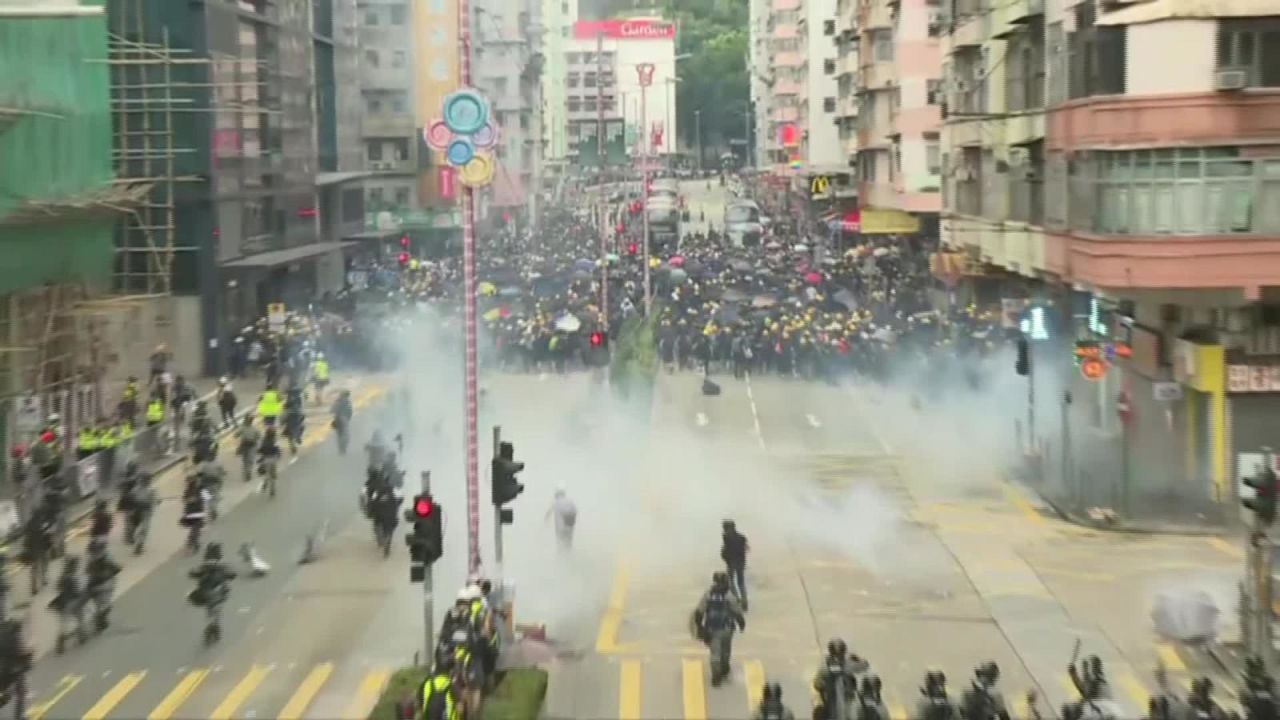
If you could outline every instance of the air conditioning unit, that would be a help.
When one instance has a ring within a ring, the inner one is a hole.
[[[1011,166],[1021,166],[1026,164],[1029,158],[1029,150],[1024,147],[1019,147],[1015,146],[1010,148],[1008,152],[1008,164]]]
[[[1248,78],[1248,74],[1246,70],[1238,69],[1233,70],[1218,70],[1215,74],[1215,89],[1222,91],[1241,90],[1247,86]]]

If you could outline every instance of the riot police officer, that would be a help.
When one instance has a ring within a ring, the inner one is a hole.
[[[920,690],[921,696],[917,703],[912,720],[960,720],[960,715],[947,693],[945,675],[940,671],[933,670],[926,673],[923,686]]]
[[[196,580],[197,585],[188,596],[189,602],[206,609],[206,625],[203,637],[207,645],[220,640],[222,608],[229,596],[230,584],[238,575],[223,562],[222,544],[211,542],[206,548],[204,559],[200,566],[190,571],[189,576]]]
[[[88,635],[84,622],[85,593],[77,575],[79,568],[79,559],[73,556],[67,556],[64,561],[63,570],[57,584],[57,593],[48,606],[57,612],[59,621],[56,653],[63,654],[68,639],[74,634],[81,644],[87,641]]]
[[[97,632],[105,631],[109,625],[114,596],[115,578],[122,568],[109,557],[105,540],[102,541],[91,541],[89,549],[89,561],[86,566],[85,592],[87,601],[92,601],[94,608],[94,625]]]
[[[762,698],[753,716],[753,720],[794,720],[794,714],[782,703],[782,690],[779,684],[775,682],[768,682],[762,688]]]
[[[999,668],[995,662],[989,661],[975,668],[975,676],[970,686],[962,696],[961,706],[966,720],[1011,720],[1003,696],[996,688],[999,677]]]
[[[711,588],[703,595],[693,613],[693,623],[700,638],[709,645],[711,664],[711,681],[713,686],[719,686],[730,673],[730,667],[733,633],[737,630],[745,630],[746,621],[744,612],[730,584],[728,574],[722,571],[713,573]]]
[[[815,709],[815,717],[821,717],[827,720],[845,720],[850,717],[858,692],[857,674],[866,671],[869,665],[865,660],[849,653],[847,645],[841,638],[833,638],[828,643],[827,652],[814,676],[813,689],[820,699],[819,707]]]

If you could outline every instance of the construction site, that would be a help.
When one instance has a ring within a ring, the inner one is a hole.
[[[167,29],[159,29],[160,42],[148,41],[143,0],[112,0],[104,7],[0,8],[0,245],[7,258],[0,282],[0,434],[8,448],[27,442],[51,414],[59,415],[65,432],[114,412],[122,384],[130,375],[146,379],[152,353],[199,343],[198,297],[175,297],[173,279],[182,263],[193,273],[198,243],[178,236],[174,202],[181,186],[200,178],[179,173],[179,157],[194,150],[176,146],[174,128],[184,117],[207,111],[188,79],[206,74],[180,71],[209,63],[169,47]],[[198,367],[198,358],[173,357],[173,368]]]

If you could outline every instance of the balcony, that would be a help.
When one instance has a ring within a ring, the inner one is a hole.
[[[836,64],[837,76],[856,75],[860,72],[860,59],[858,53],[853,51],[847,51],[841,55]]]
[[[796,122],[799,118],[799,109],[796,107],[782,107],[774,110],[771,119],[775,122]]]
[[[790,80],[781,80],[776,82],[773,88],[773,94],[776,96],[788,96],[799,95],[801,91],[801,86],[798,82]]]
[[[384,159],[376,161],[372,160],[367,161],[366,166],[370,171],[392,174],[412,174],[417,172],[413,162],[408,159],[397,160],[393,159]]]
[[[770,8],[775,12],[784,12],[798,10],[801,5],[801,0],[772,0]]]
[[[780,52],[775,55],[774,60],[775,65],[781,67],[800,67],[804,62],[804,57],[802,53],[798,52]]]
[[[877,0],[872,0],[866,10],[858,25],[861,31],[866,31],[880,29],[890,29],[894,26],[891,10],[888,3]]]
[[[840,117],[857,117],[858,113],[858,104],[856,96],[852,94],[848,94],[840,97],[837,102],[837,115]]]
[[[897,66],[891,62],[873,62],[862,66],[862,75],[861,90],[876,90],[885,88],[896,82]]]
[[[412,115],[366,115],[362,117],[361,132],[364,137],[372,137],[393,138],[414,136],[416,132],[415,124]]]
[[[780,23],[773,28],[771,32],[771,39],[780,40],[794,39],[798,37],[798,26],[794,23]]]

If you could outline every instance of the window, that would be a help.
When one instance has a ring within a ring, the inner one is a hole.
[[[886,29],[879,29],[871,31],[871,38],[873,49],[873,58],[875,62],[892,62],[894,59],[894,48],[892,32]]]
[[[1247,20],[1225,19],[1219,21],[1217,52],[1217,65],[1219,70],[1239,70],[1245,73],[1245,85],[1251,87],[1280,87],[1280,22],[1273,18],[1251,18]]]
[[[391,93],[390,101],[392,112],[397,113],[404,113],[407,109],[407,94],[403,92]]]
[[[572,113],[580,112],[582,104],[580,98],[576,97],[570,97],[567,102],[568,111]]]
[[[599,85],[603,87],[613,87],[615,83],[615,78],[612,72],[606,71],[600,75],[599,81]]]
[[[925,153],[926,167],[929,174],[938,176],[941,172],[941,150],[939,137],[938,133],[931,132],[927,132],[923,135],[925,143]]]
[[[583,87],[588,88],[594,88],[597,84],[597,76],[596,72],[587,72],[583,74]]]
[[[876,153],[873,151],[859,151],[857,157],[860,178],[864,182],[872,183],[876,182]]]
[[[392,141],[392,145],[394,152],[394,160],[401,162],[409,160],[409,143],[408,139],[399,138]]]
[[[389,7],[390,15],[390,23],[393,25],[401,25],[405,24],[407,16],[407,6],[403,5],[393,5]]]
[[[572,52],[566,54],[566,60],[567,64],[572,65],[580,63],[580,54]]]
[[[823,21],[823,34],[826,36],[831,36],[835,35],[835,19],[828,19]]]
[[[823,100],[823,111],[829,113],[834,113],[836,110],[836,97],[825,97]]]
[[[370,26],[377,26],[379,23],[379,17],[377,8],[371,8],[367,9],[364,16],[365,25]]]
[[[928,79],[926,82],[926,94],[927,104],[932,105],[937,105],[941,104],[943,100],[942,87],[942,81],[939,79]]]
[[[824,74],[829,75],[835,74],[836,70],[836,61],[833,59],[824,59],[823,64]]]
[[[568,26],[563,26],[560,30],[562,38],[569,38],[569,30]]]
[[[583,103],[583,110],[587,112],[597,112],[597,99],[594,97],[585,97]]]
[[[1092,228],[1098,232],[1114,234],[1171,234],[1178,235],[1262,233],[1280,232],[1280,217],[1262,201],[1277,197],[1275,178],[1280,177],[1276,161],[1241,158],[1238,148],[1163,149],[1095,153],[1096,180],[1090,194],[1097,208]]]
[[[978,147],[962,147],[958,166],[954,175],[955,184],[956,208],[959,213],[972,216],[981,216],[983,207],[982,188],[982,149]]]
[[[569,12],[569,4],[566,2],[562,2],[560,6],[561,8],[561,13],[567,15]]]
[[[366,50],[365,54],[366,64],[372,68],[378,68],[380,64],[379,60],[379,56],[376,50]]]
[[[603,100],[603,108],[606,113],[610,113],[616,110],[616,100],[614,96],[605,96]]]
[[[566,82],[566,86],[570,88],[575,88],[579,87],[580,81],[580,74],[576,72],[571,72],[567,74]]]
[[[1044,224],[1044,141],[1037,141],[1029,144],[1010,148],[1008,159],[1007,176],[1009,203],[1009,219],[1024,222],[1039,226]]]
[[[379,187],[375,187],[369,189],[369,206],[376,209],[380,209],[384,207],[383,200],[383,188]]]
[[[497,96],[501,96],[506,95],[508,86],[508,80],[504,77],[498,77],[492,79],[494,90],[494,94]]]
[[[530,117],[528,112],[521,112],[519,116],[519,125],[522,130],[528,130],[530,127]]]
[[[383,158],[383,149],[382,142],[378,140],[367,141],[367,159],[372,162],[380,162]]]
[[[366,96],[366,105],[368,113],[376,115],[382,113],[382,104],[380,99],[375,96]]]
[[[410,198],[410,189],[406,187],[397,187],[395,190],[395,206],[398,208],[406,208],[409,206]]]
[[[596,63],[596,52],[582,52],[581,55],[581,60],[582,64],[592,65]]]
[[[397,68],[404,68],[407,62],[407,55],[405,51],[399,50],[393,51],[392,60],[392,67]]]
[[[1126,28],[1122,26],[1095,26],[1095,6],[1091,3],[1083,3],[1075,7],[1076,30],[1069,35],[1068,43],[1069,61],[1069,84],[1071,98],[1078,98],[1100,95],[1121,94],[1125,93],[1126,55]]]

